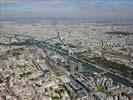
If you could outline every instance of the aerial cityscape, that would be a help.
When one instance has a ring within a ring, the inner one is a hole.
[[[133,1],[131,0],[59,0],[0,0],[0,100],[133,100],[133,13],[130,11],[133,11]]]

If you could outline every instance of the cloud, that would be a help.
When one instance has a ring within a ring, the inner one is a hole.
[[[1,0],[0,4],[1,3],[2,4],[7,3],[11,3],[9,4],[14,3],[19,3],[24,2],[37,3],[39,2],[44,3],[59,3],[63,1],[64,0]]]
[[[89,0],[88,3],[88,4],[93,5],[97,4],[99,1],[100,0]]]
[[[21,1],[18,0],[1,0],[0,2],[1,4],[8,3],[16,3]]]

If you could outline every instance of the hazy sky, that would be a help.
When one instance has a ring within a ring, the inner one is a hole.
[[[113,18],[117,19],[121,18],[132,19],[133,17],[133,0],[0,0],[0,17],[11,17],[24,18],[49,17],[65,17],[82,18]]]

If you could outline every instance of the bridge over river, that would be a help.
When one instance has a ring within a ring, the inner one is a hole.
[[[35,45],[41,48],[42,48],[46,49],[51,50],[61,55],[62,56],[68,56],[68,59],[72,60],[78,63],[81,63],[83,67],[90,71],[97,73],[100,73],[98,74],[103,73],[104,73],[105,76],[112,79],[114,81],[124,85],[128,87],[129,87],[133,88],[133,83],[130,81],[120,76],[110,72],[106,72],[102,69],[93,64],[86,62],[80,59],[70,55],[70,56],[62,50],[56,48],[51,46],[47,43],[44,41],[40,41],[32,39],[29,39],[24,42],[18,43],[18,44],[24,45],[22,44],[26,45],[31,45],[29,46],[34,45]]]

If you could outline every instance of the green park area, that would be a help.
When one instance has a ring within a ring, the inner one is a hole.
[[[129,67],[122,64],[121,64],[114,62],[108,60],[103,57],[94,57],[84,56],[80,59],[82,59],[86,61],[97,65],[104,68],[104,69],[111,70],[113,72],[119,73],[120,74],[125,77],[127,77],[131,79],[133,79],[133,69]]]
[[[103,86],[98,86],[96,91],[98,92],[107,93],[107,89]]]
[[[27,77],[33,73],[31,72],[24,73],[26,72],[23,73],[18,76],[22,77],[20,78]]]

